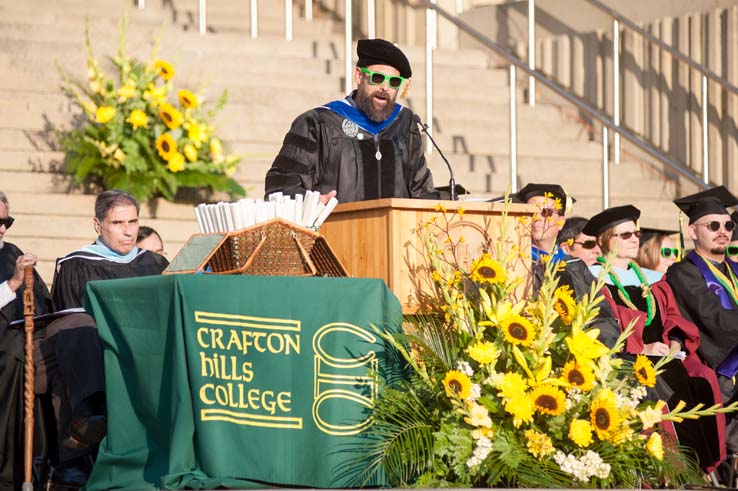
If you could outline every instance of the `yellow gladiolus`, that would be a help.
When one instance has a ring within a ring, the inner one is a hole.
[[[136,94],[136,89],[135,85],[128,83],[120,88],[119,87],[118,94],[120,102],[123,102],[134,97]]]
[[[168,170],[174,173],[180,172],[180,171],[184,170],[185,166],[185,157],[180,153],[178,152],[171,156],[168,162],[167,166]]]
[[[96,121],[99,123],[104,124],[110,121],[114,117],[116,113],[116,108],[109,106],[101,106],[97,108],[96,115]]]
[[[195,162],[198,158],[198,153],[196,148],[191,144],[186,144],[183,149],[183,152],[186,157],[190,162]]]

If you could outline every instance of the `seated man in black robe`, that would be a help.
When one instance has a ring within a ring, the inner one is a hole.
[[[95,242],[65,256],[57,261],[52,291],[55,306],[58,310],[77,309],[82,307],[87,281],[124,278],[160,274],[169,263],[163,256],[136,247],[138,224],[139,204],[131,195],[122,191],[112,190],[103,192],[97,197],[93,222],[98,237]],[[71,417],[64,418],[59,422],[63,451],[92,452],[106,433],[103,356],[94,321],[85,312],[64,316],[48,326],[46,334],[49,341],[45,348],[51,352],[45,355],[58,359],[64,381],[74,380],[74,385],[69,384]],[[77,459],[75,463],[75,473],[74,482],[68,482],[69,486],[84,485],[90,471]],[[68,322],[82,317],[88,322]]]

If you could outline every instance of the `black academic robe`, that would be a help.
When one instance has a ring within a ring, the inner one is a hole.
[[[699,355],[708,365],[714,369],[724,360],[734,347],[738,346],[738,305],[734,311],[723,308],[717,295],[708,289],[707,285],[697,266],[690,261],[684,260],[670,266],[666,274],[666,278],[673,292],[681,313],[684,318],[697,325],[700,331],[701,342],[698,351]]]
[[[0,436],[0,473],[0,490],[4,491],[14,489],[23,479],[23,394],[24,350],[25,338],[22,325],[15,327],[9,327],[10,322],[23,319],[23,285],[17,291],[17,299],[0,309],[0,394]],[[15,245],[5,242],[0,251],[0,283],[11,278],[15,270],[16,259],[24,253]],[[34,270],[34,293],[36,314],[43,314],[54,310],[48,289],[38,273]]]
[[[52,288],[52,295],[57,309],[64,309],[82,307],[87,281],[127,278],[156,275],[160,274],[168,265],[167,259],[160,255],[146,250],[140,250],[134,259],[127,263],[118,263],[86,251],[79,251],[73,252],[58,260]]]

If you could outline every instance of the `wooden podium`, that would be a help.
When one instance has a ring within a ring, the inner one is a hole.
[[[422,235],[429,229],[438,237],[439,243],[444,244],[451,240],[458,264],[467,272],[475,260],[500,240],[505,240],[509,245],[516,244],[521,253],[514,263],[512,274],[527,275],[530,270],[530,228],[516,218],[532,216],[536,209],[534,205],[512,204],[508,207],[509,227],[505,237],[501,237],[502,212],[505,206],[501,203],[424,200],[388,198],[338,205],[320,230],[350,275],[356,277],[382,278],[400,300],[404,314],[413,314],[433,311],[435,293]],[[435,223],[442,226],[445,222],[444,216],[452,219],[448,226],[424,228],[424,224],[435,216]],[[447,212],[437,211],[437,205],[441,205]],[[457,242],[463,236],[463,242]]]

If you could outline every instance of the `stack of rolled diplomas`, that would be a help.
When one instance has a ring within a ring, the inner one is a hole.
[[[195,213],[201,233],[227,232],[234,231],[276,218],[281,218],[310,229],[317,230],[327,218],[339,202],[333,196],[326,204],[320,203],[320,193],[311,191],[307,191],[305,195],[296,195],[294,199],[279,192],[269,195],[267,201],[250,199],[246,198],[232,203],[220,202],[216,204],[199,204],[195,209]]]

